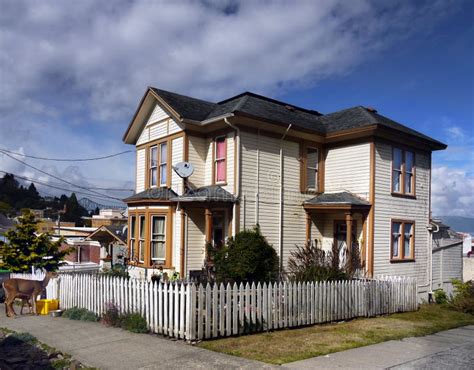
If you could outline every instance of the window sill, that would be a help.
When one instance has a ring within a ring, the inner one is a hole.
[[[315,195],[319,195],[323,193],[323,192],[316,190],[312,190],[308,189],[306,190],[302,190],[301,193],[304,194]]]
[[[393,258],[389,261],[392,263],[405,263],[416,262],[414,258],[400,259],[395,259]]]
[[[411,199],[417,200],[416,195],[412,194],[406,194],[394,192],[392,192],[391,195],[395,197]]]
[[[226,186],[228,185],[226,181],[222,181],[220,182],[215,182],[214,185],[221,186]]]

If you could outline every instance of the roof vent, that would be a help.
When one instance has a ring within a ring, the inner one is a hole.
[[[294,112],[295,110],[295,108],[294,107],[289,105],[285,105],[285,108],[290,111]]]
[[[377,113],[377,110],[373,107],[369,106],[365,108],[368,109],[366,110],[372,113]]]

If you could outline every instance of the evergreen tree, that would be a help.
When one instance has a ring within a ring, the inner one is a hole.
[[[51,241],[49,234],[45,233],[38,235],[36,233],[36,222],[34,216],[31,212],[25,212],[19,219],[19,224],[13,229],[5,233],[8,243],[0,243],[0,269],[6,269],[15,272],[26,272],[30,271],[32,267],[49,271],[56,271],[62,263],[66,255],[73,251],[73,248],[61,249],[62,238],[55,242]]]
[[[75,222],[77,226],[82,226],[84,222],[83,222],[82,216],[88,216],[87,210],[80,205],[77,200],[75,193],[72,193],[70,197],[66,200],[66,211],[61,218],[62,220],[67,221]]]

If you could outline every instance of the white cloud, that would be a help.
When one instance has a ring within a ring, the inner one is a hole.
[[[454,140],[461,139],[461,140],[465,138],[465,134],[461,127],[457,126],[451,126],[446,129],[447,133],[448,134],[450,138]]]
[[[447,167],[439,167],[432,170],[432,211],[433,215],[440,215],[444,216],[449,215],[457,216],[472,217],[472,211],[474,208],[474,177],[465,171],[458,169],[451,169]]]

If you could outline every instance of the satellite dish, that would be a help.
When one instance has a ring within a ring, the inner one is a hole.
[[[180,162],[173,166],[174,171],[182,178],[186,178],[190,177],[193,173],[194,169],[191,163],[187,162]]]

